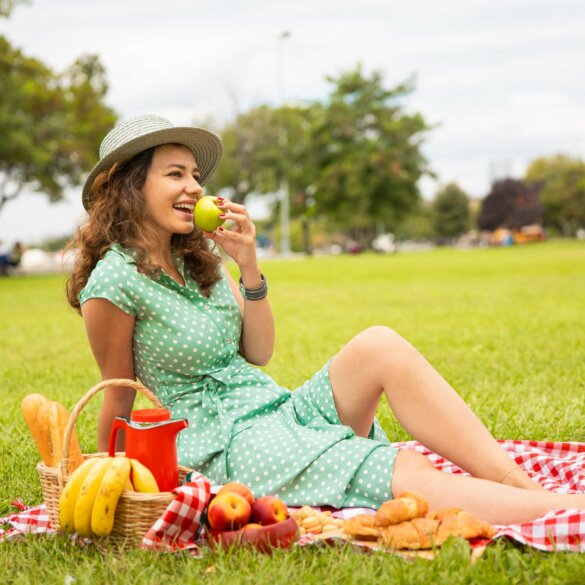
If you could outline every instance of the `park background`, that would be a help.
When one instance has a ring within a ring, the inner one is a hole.
[[[203,124],[218,130],[226,145],[225,166],[208,189],[247,203],[272,248],[261,248],[277,325],[277,350],[266,371],[284,386],[295,388],[363,327],[380,324],[390,325],[416,345],[465,398],[498,438],[584,441],[585,245],[580,239],[585,223],[583,76],[577,74],[582,62],[584,10],[578,2],[390,2],[298,2],[293,5],[271,2],[85,2],[38,0],[28,3],[2,0],[0,86],[0,197],[14,195],[0,210],[0,240],[57,253],[83,218],[79,183],[96,159],[99,140],[117,119],[140,113],[164,114],[175,124]],[[214,582],[341,582],[456,583],[583,582],[584,555],[546,554],[500,542],[472,566],[462,542],[447,546],[436,561],[407,564],[389,555],[362,556],[351,550],[299,550],[267,559],[250,553],[214,554],[201,561],[108,547],[74,548],[64,538],[37,538],[0,544],[0,561],[6,583],[131,583],[190,582],[202,578]],[[99,378],[80,319],[66,304],[63,287],[68,274],[56,260],[49,275],[21,267],[0,280],[0,388],[6,401],[0,417],[0,515],[8,513],[15,496],[35,505],[42,497],[35,469],[38,456],[20,414],[20,399],[37,390],[71,407]],[[100,400],[94,400],[78,425],[84,451],[95,451],[95,424]],[[281,222],[283,192],[288,194],[292,253],[283,253]],[[409,439],[383,404],[377,414],[392,440]],[[370,247],[382,235],[393,234],[388,247],[373,254]]]
[[[329,1],[284,3],[256,0],[208,3],[176,0],[164,6],[155,1],[1,0],[2,100],[0,107],[0,236],[6,248],[16,242],[58,250],[83,218],[79,184],[96,160],[100,140],[116,120],[147,112],[166,116],[175,124],[200,124],[220,132],[225,144],[225,160],[207,190],[246,202],[258,224],[261,244],[276,252],[370,248],[376,236],[392,233],[398,241],[450,242],[485,243],[478,232],[538,224],[551,235],[575,236],[584,223],[585,79],[581,76],[585,11],[580,1],[444,2],[417,1],[405,3],[368,0],[359,4]],[[282,238],[283,217],[290,218],[290,238]],[[382,238],[381,249],[392,249]]]

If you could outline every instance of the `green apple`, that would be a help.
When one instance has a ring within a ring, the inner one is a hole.
[[[211,232],[215,230],[225,222],[225,219],[219,218],[220,213],[221,214],[225,212],[217,206],[218,198],[214,196],[205,196],[198,200],[194,210],[194,219],[197,226],[204,231]]]

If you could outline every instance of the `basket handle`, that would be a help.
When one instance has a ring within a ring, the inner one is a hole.
[[[78,417],[82,410],[93,396],[105,388],[111,386],[127,387],[135,390],[147,397],[153,404],[156,408],[162,408],[162,405],[154,394],[139,382],[129,379],[109,379],[101,382],[90,388],[82,398],[75,405],[70,414],[68,422],[65,429],[63,444],[62,456],[58,471],[59,482],[64,484],[64,479],[66,475],[69,455],[71,435]]]

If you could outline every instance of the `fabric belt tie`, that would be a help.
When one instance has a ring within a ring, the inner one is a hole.
[[[227,465],[227,460],[228,450],[231,440],[233,430],[236,422],[233,416],[228,414],[225,409],[220,396],[220,392],[227,387],[227,384],[210,377],[206,377],[203,387],[202,394],[202,405],[205,410],[209,412],[217,415],[220,427],[220,431],[219,436],[220,442],[217,448],[218,453],[221,451],[218,462],[219,468],[216,472],[220,474],[221,483],[228,482]]]

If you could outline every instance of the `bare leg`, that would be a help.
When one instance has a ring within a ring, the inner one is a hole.
[[[453,475],[439,471],[422,455],[413,451],[400,450],[396,459],[392,482],[392,490],[394,494],[410,491],[419,493],[427,499],[431,510],[454,507],[461,508],[493,524],[509,524],[529,521],[539,517],[552,510],[573,508],[585,510],[585,494],[573,495],[561,494],[545,491],[530,491],[477,478]]]
[[[520,469],[514,469],[515,465],[478,418],[455,391],[436,371],[413,346],[387,327],[372,327],[358,334],[334,358],[330,367],[330,376],[336,406],[341,422],[352,427],[358,436],[367,436],[381,395],[385,394],[395,416],[409,434],[427,447],[451,461],[475,477],[498,482],[505,476],[504,483],[527,489],[544,491],[542,487],[531,479]]]

